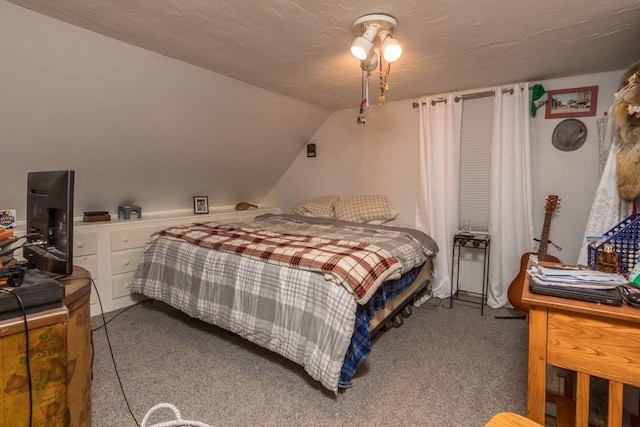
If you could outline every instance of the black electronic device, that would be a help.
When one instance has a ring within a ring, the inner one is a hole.
[[[24,280],[26,271],[24,267],[17,265],[13,266],[0,268],[0,282],[6,282],[6,285],[13,287],[17,287],[21,286]]]
[[[27,225],[28,235],[27,242],[23,248],[23,256],[28,262],[30,266],[52,274],[66,276],[72,274],[73,264],[73,228],[74,170],[69,170],[56,171],[29,172],[27,176]]]
[[[621,306],[623,302],[623,297],[617,289],[613,288],[601,289],[585,288],[574,286],[550,285],[529,282],[529,291],[536,294],[553,296],[562,298],[566,298],[608,305]]]
[[[22,268],[22,281],[21,286],[10,288],[6,286],[0,288],[1,289],[10,290],[10,292],[0,292],[0,320],[3,320],[56,308],[62,307],[65,294],[65,288],[63,284],[49,277],[48,273],[39,271],[34,269],[28,270]],[[21,305],[15,297],[16,294],[20,297]],[[18,266],[14,266],[17,272]]]
[[[618,289],[628,306],[634,307],[636,308],[640,308],[640,291],[635,290],[631,291],[626,285],[622,285],[618,287]]]
[[[636,307],[640,306],[640,294],[634,293],[636,294],[631,294],[626,297],[626,298],[630,305],[636,306]]]

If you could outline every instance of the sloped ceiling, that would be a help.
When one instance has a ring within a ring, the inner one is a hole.
[[[4,150],[0,170],[0,181],[7,183],[0,193],[0,207],[17,209],[19,221],[25,218],[27,171],[75,169],[75,216],[89,210],[115,210],[122,202],[142,205],[144,215],[154,212],[192,209],[194,195],[208,196],[211,207],[233,206],[243,200],[259,204],[331,112],[327,109],[261,89],[213,72],[142,49],[0,0],[0,139]]]
[[[354,107],[359,104],[361,93],[361,73],[358,62],[349,55],[348,48],[353,38],[351,24],[359,16],[369,13],[389,13],[400,21],[395,37],[404,44],[405,54],[392,68],[391,89],[386,100],[410,99],[425,95],[510,83],[625,69],[640,58],[640,3],[636,0],[544,0],[474,1],[462,0],[328,1],[306,0],[244,0],[222,1],[188,0],[11,0],[16,4],[102,34],[233,78],[270,91],[331,109]]]

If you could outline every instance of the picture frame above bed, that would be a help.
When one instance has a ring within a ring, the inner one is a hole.
[[[545,119],[595,116],[597,110],[598,86],[591,86],[575,88],[548,91],[548,98],[545,114]]]
[[[207,214],[209,213],[209,209],[208,198],[207,196],[195,196],[193,197],[194,205],[194,214]]]

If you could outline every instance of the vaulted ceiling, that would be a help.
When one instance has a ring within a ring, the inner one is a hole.
[[[370,13],[386,13],[396,17],[400,24],[394,36],[404,45],[404,55],[392,68],[388,101],[415,98],[423,95],[483,87],[520,81],[529,81],[624,69],[640,59],[640,3],[636,0],[502,0],[472,1],[464,0],[327,1],[307,0],[244,0],[222,1],[190,0],[10,0],[15,3],[44,14],[90,30],[215,72],[270,91],[331,109],[358,107],[361,97],[361,72],[358,62],[347,52],[353,37],[351,24],[359,16]]]

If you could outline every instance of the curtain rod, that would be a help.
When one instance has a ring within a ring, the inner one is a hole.
[[[462,100],[467,100],[481,98],[485,97],[494,96],[494,91],[485,91],[487,92],[482,92],[467,94],[455,97],[455,102],[458,102]],[[435,103],[446,102],[446,98],[439,98],[431,101],[432,106],[437,105]],[[503,89],[501,93],[506,93],[513,94],[513,89]],[[413,108],[418,108],[420,104],[417,102],[413,102]],[[423,102],[423,105],[427,104]]]

